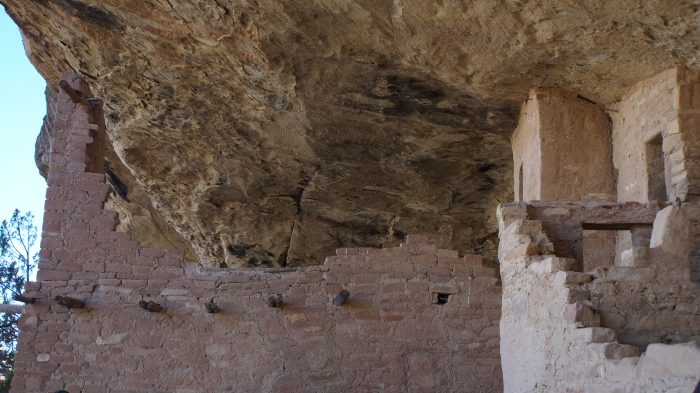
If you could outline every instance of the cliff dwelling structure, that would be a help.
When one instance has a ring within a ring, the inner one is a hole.
[[[27,55],[47,81],[47,115],[36,145],[36,163],[48,184],[37,279],[25,286],[12,392],[360,392],[692,392],[700,378],[700,41],[700,2],[574,2],[332,1],[312,2],[132,0],[85,2],[78,0],[0,0],[22,31]]]

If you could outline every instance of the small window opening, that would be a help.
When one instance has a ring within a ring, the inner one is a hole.
[[[647,177],[648,200],[667,201],[666,183],[665,174],[665,162],[662,144],[662,138],[661,134],[659,134],[647,142],[645,146]]]
[[[437,296],[437,300],[436,304],[441,305],[447,304],[449,299],[449,294],[442,293],[438,293]]]
[[[622,253],[635,247],[648,247],[651,238],[652,226],[646,223],[615,223],[599,224],[583,223],[582,240],[582,259],[584,272],[589,272],[598,267],[615,266],[633,266],[634,260],[630,259],[632,254],[627,254],[624,258]]]
[[[523,165],[521,162],[519,169],[519,173],[518,194],[518,199],[517,201],[519,202],[524,200],[524,180],[523,169]]]

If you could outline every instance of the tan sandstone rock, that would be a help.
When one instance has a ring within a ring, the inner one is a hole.
[[[191,1],[45,1],[3,0],[8,12],[21,28],[29,58],[52,87],[62,70],[81,73],[106,104],[107,129],[116,155],[127,170],[115,175],[127,188],[128,206],[119,207],[122,222],[137,238],[162,247],[185,239],[202,265],[213,266],[266,266],[318,264],[338,246],[394,246],[409,232],[428,233],[440,247],[481,253],[495,263],[498,225],[492,215],[498,202],[511,200],[513,168],[509,138],[516,125],[520,104],[532,86],[560,87],[603,105],[621,97],[631,84],[678,64],[697,68],[698,23],[693,5],[680,2],[639,3],[620,1],[590,3],[534,2],[405,2]],[[148,229],[148,223],[172,228]]]

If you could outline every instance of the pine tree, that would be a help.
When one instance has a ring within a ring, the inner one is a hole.
[[[0,226],[0,288],[3,304],[10,304],[13,300],[13,296],[21,294],[25,283],[36,266],[38,257],[38,253],[31,254],[37,238],[37,229],[33,224],[33,215],[29,212],[23,215],[16,208],[10,220],[4,220]],[[19,331],[17,324],[20,315],[13,313],[3,313],[0,319],[0,393],[8,391],[10,382],[13,374],[15,348]]]

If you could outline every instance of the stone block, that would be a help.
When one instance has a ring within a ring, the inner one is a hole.
[[[473,269],[473,267],[469,266],[454,266],[452,269],[452,275],[456,277],[470,277],[474,274]]]
[[[436,255],[437,253],[437,246],[434,244],[418,244],[418,249],[416,250],[418,254],[427,255]]]
[[[555,273],[561,271],[571,271],[577,266],[578,262],[572,258],[567,258],[549,257],[541,261],[537,261],[530,264],[527,268],[533,273],[539,275],[544,274]]]
[[[71,186],[73,183],[73,178],[71,175],[53,172],[49,174],[47,179],[47,183],[50,187],[57,186]]]
[[[458,258],[458,252],[457,250],[443,249],[438,249],[438,258],[442,257],[449,258]]]
[[[697,379],[700,374],[700,349],[695,341],[681,344],[650,344],[647,348],[640,369],[640,376],[644,378],[667,380],[674,378],[686,378]]]
[[[490,278],[495,276],[495,271],[493,268],[479,267],[476,267],[472,268],[472,274],[476,277],[486,277]]]
[[[543,233],[542,226],[542,221],[538,220],[517,220],[512,223],[506,228],[502,237],[507,238],[514,238],[517,236],[534,236],[539,235]]]
[[[520,220],[527,220],[528,216],[527,211],[527,207],[526,203],[521,201],[522,202],[507,203],[503,203],[498,205],[497,212],[497,216],[499,223],[499,234],[502,232],[515,221]]]
[[[622,282],[651,282],[655,279],[656,273],[654,269],[650,268],[620,267],[612,266],[614,267],[597,267],[591,274],[595,280],[603,282],[607,281]]]
[[[564,285],[582,284],[587,283],[591,281],[591,275],[587,273],[583,273],[568,271],[558,271],[555,275],[551,285],[559,286]]]
[[[429,242],[428,236],[414,235],[407,235],[406,238],[406,243],[413,243],[424,244]]]
[[[690,250],[690,223],[688,214],[678,203],[665,208],[657,213],[653,226],[652,234],[650,242],[650,248],[660,248],[667,252],[682,258],[688,258]]]
[[[662,149],[665,154],[669,154],[677,149],[681,143],[681,134],[670,134],[663,138],[663,145]]]
[[[508,251],[505,256],[504,260],[513,260],[522,257],[536,255],[540,255],[542,251],[539,245],[532,242],[528,242],[530,243],[521,244],[515,248]]]
[[[613,328],[623,328],[627,322],[625,318],[621,315],[615,312],[612,312],[608,310],[600,310],[601,320],[601,325],[606,327]]]
[[[639,268],[648,266],[650,262],[648,258],[649,254],[649,248],[645,247],[634,247],[627,250],[622,251],[620,258],[619,266],[624,267],[637,267]]]
[[[452,274],[452,268],[448,266],[440,266],[440,262],[439,261],[437,266],[432,266],[430,270],[430,274],[440,276],[451,276]]]
[[[614,330],[609,328],[595,327],[590,327],[586,328],[572,329],[569,334],[569,339],[574,342],[593,343],[606,343],[616,341],[617,336]]]
[[[566,322],[573,323],[578,327],[596,327],[600,325],[600,315],[594,311],[591,307],[582,303],[574,303],[565,305],[563,313],[563,317]]]
[[[481,267],[483,264],[483,257],[479,255],[464,255],[464,260],[467,265]]]
[[[184,251],[179,249],[165,249],[165,257],[170,258],[175,258],[181,260],[184,258]]]
[[[625,345],[614,342],[612,343],[593,343],[588,345],[587,347],[589,359],[593,360],[604,359],[619,359],[631,357],[639,357],[641,352],[638,347],[630,345]]]
[[[438,256],[438,266],[449,266],[447,267],[456,266],[461,266],[465,265],[465,262],[463,258],[442,257]]]
[[[336,249],[336,255],[340,256],[343,255],[357,255],[358,253],[358,249],[356,248],[338,248],[340,249]]]
[[[39,270],[37,273],[37,281],[65,281],[71,279],[71,273],[67,271],[51,270],[53,271]]]

